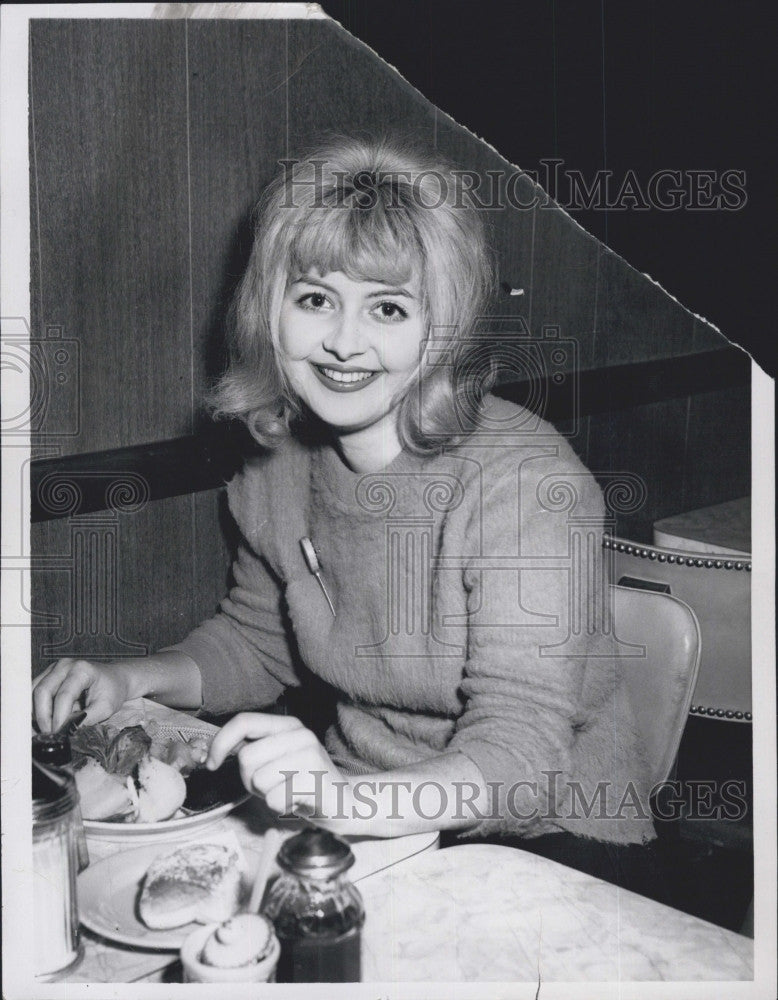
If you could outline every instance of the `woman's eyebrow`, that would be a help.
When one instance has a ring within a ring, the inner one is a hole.
[[[416,300],[417,296],[407,288],[401,286],[397,287],[387,286],[369,293],[366,297],[370,299],[379,298],[386,295],[402,296],[412,300]],[[308,284],[320,287],[336,295],[338,294],[337,289],[318,278],[305,275],[301,275],[290,282],[290,286],[298,284]]]
[[[308,284],[323,288],[328,291],[332,292],[333,294],[337,294],[336,289],[319,279],[303,275],[294,279],[289,285],[304,284]]]
[[[367,298],[376,298],[388,295],[402,296],[410,299],[414,299],[417,297],[406,288],[400,287],[386,287],[368,294]]]

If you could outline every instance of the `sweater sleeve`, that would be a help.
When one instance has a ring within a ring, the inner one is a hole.
[[[189,655],[198,665],[202,676],[203,710],[215,714],[260,708],[273,703],[287,686],[296,686],[299,682],[295,669],[290,638],[291,630],[286,617],[282,588],[263,560],[244,543],[240,548],[233,568],[234,584],[216,616],[196,628],[181,642],[172,647]]]
[[[472,518],[471,533],[480,533],[476,557],[469,560],[464,571],[468,617],[468,653],[461,690],[465,703],[448,748],[466,754],[478,767],[491,789],[491,812],[470,833],[484,836],[497,833],[531,835],[549,828],[543,818],[553,818],[557,802],[555,783],[559,775],[569,773],[576,720],[582,693],[585,660],[580,643],[571,652],[568,631],[571,621],[573,568],[568,530],[568,512],[538,501],[543,484],[554,472],[573,484],[579,501],[575,513],[585,515],[588,528],[600,535],[603,508],[599,489],[589,472],[546,456],[522,466],[503,469],[485,494],[478,517]]]

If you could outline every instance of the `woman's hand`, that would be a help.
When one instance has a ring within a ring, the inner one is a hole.
[[[192,710],[201,708],[202,685],[199,667],[187,654],[176,650],[164,650],[147,657],[131,658],[104,663],[95,663],[85,659],[63,658],[48,668],[33,681],[33,703],[35,719],[41,732],[53,731],[60,727],[80,702],[86,710],[85,724],[93,724],[109,719],[126,701],[146,696],[172,707]]]
[[[290,814],[297,805],[304,814],[314,819],[318,817],[331,829],[336,829],[338,818],[348,816],[351,805],[350,787],[315,736],[294,717],[255,713],[241,713],[232,718],[213,739],[206,765],[210,769],[218,768],[230,752],[244,743],[237,753],[243,783],[249,792],[261,794],[271,809],[281,814]]]
[[[489,811],[490,797],[479,768],[460,752],[450,752],[404,767],[369,775],[343,776],[314,735],[293,717],[243,712],[229,721],[214,738],[205,766],[217,769],[230,751],[237,750],[241,778],[248,791],[262,794],[270,808],[282,815],[298,810],[318,824],[340,834],[385,837],[471,827]]]
[[[82,700],[87,713],[84,724],[94,724],[107,719],[119,709],[130,696],[127,672],[120,663],[100,664],[81,659],[64,658],[49,667],[33,681],[33,702],[35,718],[41,733],[58,729]]]

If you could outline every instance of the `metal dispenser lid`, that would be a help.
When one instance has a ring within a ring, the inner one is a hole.
[[[295,875],[311,878],[330,878],[343,872],[352,866],[355,860],[353,853],[346,841],[325,829],[307,829],[285,841],[281,847],[277,859],[280,866],[287,871]]]

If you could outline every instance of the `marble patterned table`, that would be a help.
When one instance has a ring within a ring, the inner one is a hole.
[[[360,884],[367,915],[363,936],[363,982],[561,982],[749,980],[753,978],[753,941],[546,859],[511,848],[488,845],[462,845],[413,858]]]
[[[715,555],[731,555],[749,558],[752,549],[751,534],[751,497],[745,497],[712,506],[697,509],[658,520],[653,524],[653,541],[656,546]]]

